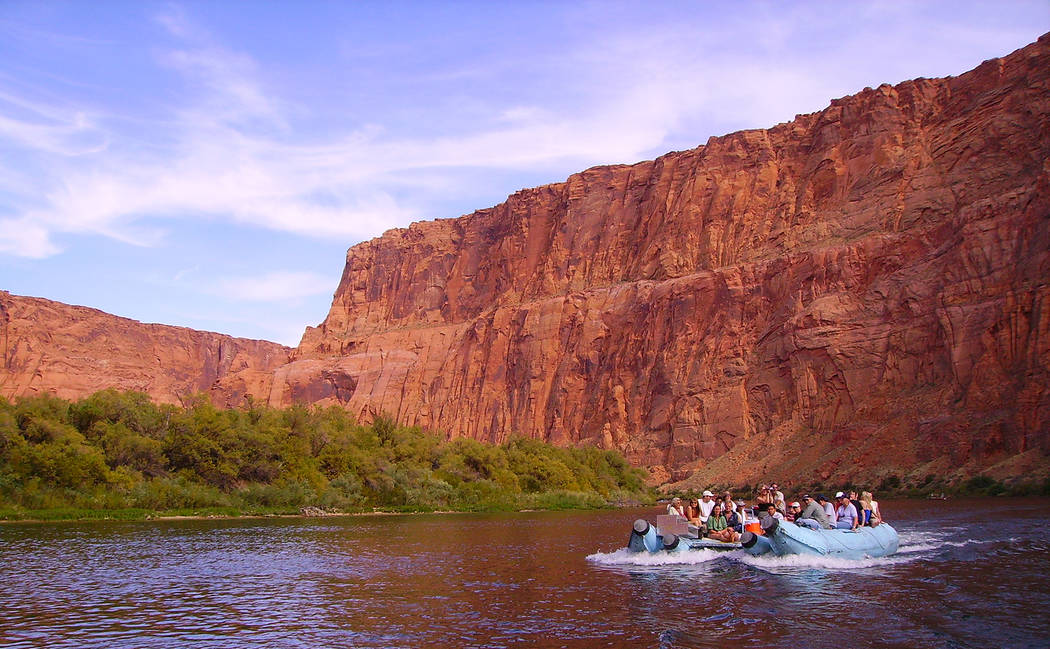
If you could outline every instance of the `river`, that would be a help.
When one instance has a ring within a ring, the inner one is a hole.
[[[0,524],[0,646],[7,647],[705,647],[1050,647],[1050,499],[960,499],[945,501],[888,501],[881,503],[886,517],[901,533],[901,551],[889,558],[857,561],[751,557],[739,551],[637,557],[623,551],[634,518],[654,518],[657,509],[586,512],[565,512],[126,522],[25,523]]]

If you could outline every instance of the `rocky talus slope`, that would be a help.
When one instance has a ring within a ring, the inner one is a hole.
[[[248,360],[239,372],[196,381],[223,403],[249,392],[278,406],[296,402],[339,404],[362,416],[385,411],[402,422],[495,442],[517,433],[566,444],[591,444],[623,450],[632,462],[649,467],[654,481],[716,482],[855,478],[870,484],[887,475],[1039,475],[1050,471],[1050,288],[1050,36],[955,78],[913,80],[832,101],[828,109],[770,128],[712,138],[703,146],[638,164],[592,168],[560,183],[517,192],[501,205],[455,219],[417,223],[352,247],[329,314],[321,326],[309,328],[287,364]]]

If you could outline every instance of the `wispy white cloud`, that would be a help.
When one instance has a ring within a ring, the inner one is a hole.
[[[344,237],[348,244],[431,214],[428,200],[464,183],[456,169],[576,169],[590,164],[638,161],[668,148],[695,145],[730,128],[764,127],[823,106],[830,97],[844,94],[844,74],[819,74],[848,65],[787,54],[804,26],[821,17],[817,9],[784,10],[755,5],[722,34],[695,20],[593,35],[544,60],[545,81],[577,95],[567,106],[551,100],[558,91],[500,101],[472,98],[477,124],[453,133],[419,131],[409,135],[362,123],[321,135],[297,130],[298,121],[311,110],[268,83],[261,67],[250,55],[223,46],[176,8],[157,19],[180,45],[159,54],[159,63],[180,76],[191,92],[152,126],[163,135],[144,148],[119,129],[117,121],[89,110],[57,110],[8,93],[0,95],[0,137],[45,163],[46,177],[0,229],[0,249],[12,255],[43,256],[57,253],[56,233],[95,233],[137,245],[154,246],[164,241],[165,230],[141,225],[143,219],[207,218],[313,237]],[[463,65],[482,81],[509,73],[514,60]],[[878,43],[843,34],[838,49],[852,54]],[[682,140],[681,132],[696,133],[694,140]]]

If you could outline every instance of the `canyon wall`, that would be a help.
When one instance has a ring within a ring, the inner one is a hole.
[[[217,392],[223,405],[243,405],[245,395],[268,395],[275,370],[288,361],[291,349],[277,344],[158,324],[146,324],[91,309],[0,291],[0,348],[4,353],[0,375],[0,396],[8,398],[46,393],[73,400],[106,388],[145,392],[162,403],[177,403],[195,393]]]
[[[1050,268],[1050,92],[1050,38],[955,78],[921,79],[865,90],[786,124],[713,138],[704,146],[639,164],[588,169],[561,183],[520,191],[498,206],[455,219],[418,223],[351,248],[330,313],[320,327],[308,329],[291,363],[277,371],[269,401],[277,406],[297,401],[338,403],[363,416],[384,410],[406,423],[495,442],[517,433],[566,444],[590,443],[623,450],[633,462],[651,468],[654,480],[755,480],[765,475],[827,479],[898,472],[988,471],[1007,476],[1047,468],[1050,434],[1048,272]]]
[[[711,138],[704,146],[633,165],[592,168],[559,183],[517,192],[501,205],[455,219],[417,223],[350,248],[330,312],[319,327],[308,328],[298,349],[116,318],[92,310],[0,294],[4,364],[0,390],[8,396],[46,390],[71,398],[108,386],[146,391],[164,402],[204,389],[221,405],[239,405],[247,394],[279,407],[298,402],[341,405],[365,419],[382,411],[405,423],[498,443],[516,433],[563,444],[590,444],[622,450],[632,462],[649,468],[654,482],[707,483],[854,479],[870,485],[885,475],[951,475],[1036,476],[1050,473],[1050,161],[1050,37],[958,77],[888,84],[831,102],[829,108],[774,127]]]

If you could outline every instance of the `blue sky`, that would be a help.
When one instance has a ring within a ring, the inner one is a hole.
[[[764,128],[825,107],[829,100],[886,82],[958,74],[1025,45],[1050,29],[1050,2],[1029,2],[247,2],[0,1],[0,289],[98,308],[116,315],[296,345],[305,327],[324,320],[349,246],[414,221],[457,216],[501,202],[517,189],[558,181],[595,164],[630,163],[702,144],[710,137],[746,128]]]

